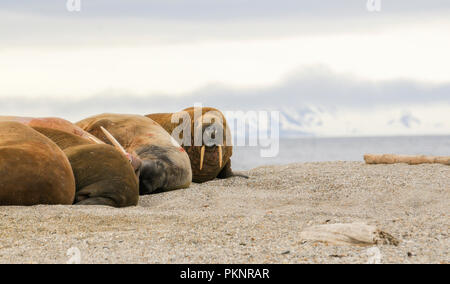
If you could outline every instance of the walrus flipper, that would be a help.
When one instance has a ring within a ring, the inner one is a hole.
[[[222,179],[224,179],[232,177],[240,177],[244,178],[249,179],[249,176],[239,173],[234,173],[231,168],[231,161],[230,159],[218,175],[217,178]]]
[[[92,198],[88,198],[84,200],[74,203],[74,205],[99,205],[106,206],[117,207],[116,205],[117,203],[113,200],[109,198],[101,197],[94,197]]]
[[[119,207],[134,206],[136,202],[128,200],[129,198],[123,194],[118,193],[117,190],[118,184],[120,187],[120,180],[119,184],[105,180],[89,185],[77,191],[75,199],[74,205],[102,205],[106,206]],[[124,190],[125,193],[129,190]],[[111,193],[115,191],[115,194]]]

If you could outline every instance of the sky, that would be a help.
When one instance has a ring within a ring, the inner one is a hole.
[[[0,113],[5,115],[58,116],[75,121],[90,115],[103,112],[136,113],[142,114],[165,111],[176,111],[196,103],[218,107],[224,110],[278,110],[299,121],[296,130],[326,136],[396,135],[450,135],[450,0],[381,0],[380,11],[369,11],[366,0],[325,1],[279,0],[161,0],[155,1],[81,0],[81,10],[69,12],[66,0],[45,0],[41,1],[3,0],[0,4]],[[307,123],[305,110],[314,115],[315,124]]]

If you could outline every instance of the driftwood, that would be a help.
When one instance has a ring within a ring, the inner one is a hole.
[[[389,234],[378,229],[374,226],[372,226],[362,223],[350,223],[348,224],[329,224],[312,226],[303,230],[300,234],[300,238],[305,241],[321,242],[336,245],[346,245],[369,246],[380,244],[398,245],[399,241]]]
[[[428,163],[438,163],[446,165],[450,165],[450,156],[436,156],[414,155],[403,155],[385,154],[381,155],[365,154],[364,159],[367,164],[387,164],[402,163],[406,163],[412,165]]]

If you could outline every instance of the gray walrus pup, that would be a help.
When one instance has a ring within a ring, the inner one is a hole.
[[[101,114],[85,119],[75,124],[105,142],[110,143],[111,139],[106,136],[102,128],[106,129],[125,149],[129,153],[136,154],[141,161],[139,184],[140,195],[189,187],[192,180],[192,172],[189,157],[183,148],[158,124],[152,120],[146,117],[138,115],[116,114]]]

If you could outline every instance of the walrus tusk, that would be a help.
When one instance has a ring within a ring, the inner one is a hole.
[[[92,135],[88,135],[87,137],[92,141],[97,144],[103,144],[105,143]]]
[[[218,146],[219,152],[219,163],[221,169],[222,167],[223,161],[223,157],[222,146],[220,145]]]
[[[100,127],[103,132],[108,139],[115,147],[117,149],[121,152],[128,158],[130,159],[129,155],[121,145],[114,137],[113,135],[108,132],[105,128],[101,126],[102,127]]]
[[[205,146],[203,145],[201,149],[200,156],[200,170],[202,170],[203,166],[204,158],[205,150]]]
[[[450,165],[450,157],[442,156],[441,157],[437,156],[413,155],[412,156],[406,155],[397,155],[391,154],[377,155],[365,154],[364,159],[367,164],[387,164],[402,163],[406,163],[412,165],[428,163],[438,163],[446,165]]]

